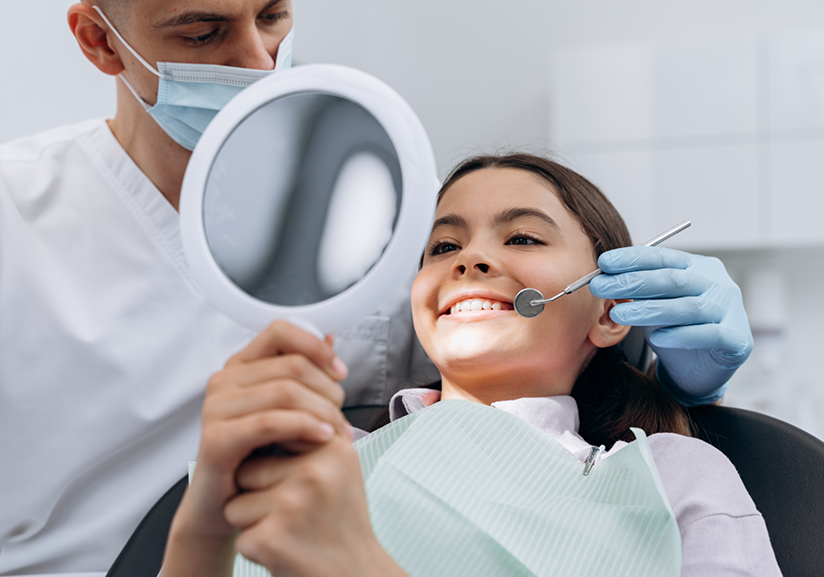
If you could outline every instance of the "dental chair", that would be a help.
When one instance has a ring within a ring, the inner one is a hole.
[[[711,444],[723,452],[736,467],[745,485],[765,520],[778,563],[785,577],[818,577],[824,572],[824,520],[820,517],[824,507],[824,442],[793,426],[779,420],[747,410],[712,405],[689,409],[695,436]],[[187,477],[183,477],[159,500],[143,519],[108,572],[106,577],[155,577],[159,573],[170,524],[187,485]],[[651,360],[651,354],[644,340],[643,329],[633,328],[622,344],[629,360],[637,367],[647,369]],[[343,409],[352,426],[368,430],[386,406],[360,406]]]

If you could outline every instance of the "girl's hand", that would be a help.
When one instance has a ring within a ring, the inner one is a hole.
[[[292,457],[268,457],[251,460],[242,466],[237,477],[239,486],[246,491],[230,500],[225,510],[226,520],[241,532],[236,542],[236,549],[246,557],[265,566],[275,575],[315,576],[320,575],[353,576],[404,576],[404,572],[382,548],[372,530],[358,456],[348,436],[337,433],[332,441],[311,451]]]
[[[349,439],[350,429],[340,409],[345,395],[337,381],[344,379],[348,370],[333,351],[331,336],[324,341],[284,321],[276,321],[226,364],[224,369],[213,376],[208,385],[204,402],[202,435],[196,470],[173,521],[164,562],[164,575],[202,574],[221,574],[219,567],[231,563],[235,530],[224,518],[224,507],[239,492],[234,477],[243,461],[257,448],[277,444],[292,452],[301,453],[330,442],[336,434]],[[204,554],[206,550],[215,552],[216,559]],[[191,565],[196,558],[199,569]]]

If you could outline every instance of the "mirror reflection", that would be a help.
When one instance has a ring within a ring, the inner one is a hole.
[[[361,106],[335,95],[303,92],[271,101],[248,116],[227,139],[211,166],[204,197],[204,225],[208,244],[217,264],[233,283],[257,299],[280,306],[296,306],[316,303],[341,293],[363,277],[380,258],[392,237],[402,197],[402,177],[397,152],[383,126]]]

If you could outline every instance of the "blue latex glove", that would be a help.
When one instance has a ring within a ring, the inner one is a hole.
[[[658,356],[656,375],[662,386],[682,405],[693,406],[714,402],[724,395],[729,380],[737,369],[746,361],[753,347],[753,340],[739,287],[730,278],[723,264],[717,259],[659,247],[629,247],[606,252],[599,257],[598,265],[606,273],[591,280],[590,289],[596,297],[610,299],[634,299],[634,302],[620,303],[611,310],[611,318],[619,324],[645,327],[647,341]]]

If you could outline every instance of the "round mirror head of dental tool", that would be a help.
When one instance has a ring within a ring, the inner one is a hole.
[[[545,304],[541,303],[533,305],[532,301],[541,300],[545,300],[541,292],[532,288],[527,288],[520,291],[516,296],[513,304],[516,311],[520,316],[527,318],[535,318],[543,312]]]

